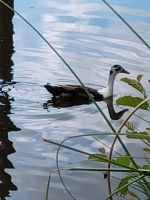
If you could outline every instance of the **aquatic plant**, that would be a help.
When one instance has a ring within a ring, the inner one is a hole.
[[[44,140],[58,146],[57,155],[56,157],[57,165],[57,170],[62,183],[72,198],[76,199],[74,196],[66,186],[61,175],[61,172],[58,161],[59,161],[59,152],[61,147],[65,148],[69,150],[83,154],[88,156],[89,161],[94,161],[99,163],[103,162],[108,164],[108,167],[104,168],[92,169],[70,168],[66,170],[73,171],[101,171],[105,172],[105,178],[107,177],[108,181],[109,195],[106,199],[113,199],[114,194],[120,194],[124,196],[128,194],[136,199],[140,199],[136,193],[136,192],[129,190],[129,186],[134,189],[144,194],[146,199],[150,199],[150,188],[149,184],[150,166],[149,158],[144,158],[144,165],[136,164],[135,157],[132,156],[124,143],[121,138],[124,134],[120,133],[123,127],[127,127],[125,133],[128,139],[141,140],[146,146],[142,150],[148,153],[150,152],[150,140],[149,127],[146,128],[146,130],[142,131],[137,130],[136,126],[132,125],[129,120],[138,109],[143,109],[149,112],[149,103],[148,101],[150,98],[146,98],[146,93],[141,83],[142,76],[138,76],[136,80],[132,80],[125,78],[122,80],[130,85],[140,92],[143,96],[143,98],[139,97],[133,97],[131,96],[123,97],[117,100],[117,104],[126,106],[135,107],[134,109],[124,121],[117,132],[96,102],[92,98],[84,86],[82,82],[74,72],[70,66],[62,57],[50,43],[40,34],[36,28],[17,12],[5,3],[4,1],[0,0],[1,4],[2,3],[14,12],[28,24],[47,44],[57,55],[73,74],[82,86],[89,97],[94,103],[97,108],[107,122],[113,133],[101,133],[97,135],[103,135],[101,134],[110,135],[114,135],[115,137],[109,152],[106,153],[105,149],[101,148],[97,154],[92,154],[89,152],[78,149],[65,145],[64,144],[66,141],[76,137],[88,137],[91,135],[84,135],[71,137],[64,140],[60,143]],[[118,186],[114,192],[112,192],[110,176],[110,172],[126,172],[125,176],[121,180]],[[102,1],[123,21],[142,42],[150,49],[149,45],[143,40],[140,36],[106,1]],[[112,154],[113,150],[116,140],[118,140],[125,152],[125,155],[119,155],[115,158]],[[47,186],[46,199],[48,199],[48,192],[50,181],[50,175],[49,177]],[[93,138],[97,134],[91,134]],[[114,166],[114,168],[110,168],[110,164]]]
[[[113,195],[119,195],[124,198],[127,195],[135,199],[141,199],[139,194],[145,195],[145,199],[149,199],[150,195],[150,181],[149,177],[150,173],[150,158],[142,156],[132,156],[129,152],[122,155],[118,153],[116,157],[113,154],[114,150],[113,150],[118,137],[125,137],[129,140],[140,140],[146,146],[140,150],[149,153],[150,151],[150,130],[149,126],[145,131],[139,131],[129,120],[134,114],[138,109],[142,109],[142,105],[150,99],[150,97],[146,97],[141,103],[136,106],[126,119],[124,119],[120,127],[115,136],[114,133],[105,133],[93,134],[74,136],[68,138],[59,143],[53,141],[45,140],[46,141],[59,146],[58,149],[56,158],[57,162],[57,169],[62,183],[70,195],[74,200],[77,199],[70,191],[67,187],[62,177],[61,169],[59,165],[59,152],[61,148],[80,153],[88,156],[89,161],[94,161],[102,164],[104,163],[109,165],[105,168],[67,168],[68,171],[84,171],[95,172],[99,171],[104,173],[104,178],[107,178],[108,182],[109,194],[106,199],[113,199]],[[65,142],[74,138],[103,136],[110,136],[114,135],[114,139],[112,145],[109,152],[104,148],[98,149],[98,153],[91,154],[90,152],[85,151],[75,148],[69,146],[64,144]],[[123,178],[120,179],[118,185],[114,191],[112,191],[111,180],[111,172],[122,173]],[[125,133],[121,133],[122,128],[125,128]],[[139,163],[135,160],[142,160],[142,164]],[[124,148],[125,144],[121,147]],[[128,103],[127,101],[127,105],[129,105]],[[135,148],[136,150],[136,145]]]

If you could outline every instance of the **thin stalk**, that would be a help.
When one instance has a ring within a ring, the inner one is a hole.
[[[111,129],[112,131],[116,133],[115,129],[114,128],[110,122],[96,102],[90,94],[80,79],[72,69],[70,66],[56,50],[43,36],[34,26],[15,10],[8,5],[8,4],[1,0],[0,1],[0,2],[14,12],[20,17],[35,31],[47,44],[56,54],[68,68],[76,78],[79,82],[85,91],[89,98],[95,105],[104,118]],[[118,17],[131,29],[146,46],[150,49],[149,45],[142,39],[128,23],[113,9],[107,2],[103,0],[104,3],[112,10],[113,10]],[[121,143],[125,150],[128,155],[130,155],[128,151],[124,145],[122,141],[119,137],[118,135],[118,139],[120,143]],[[134,160],[132,160],[132,161],[134,165]]]
[[[108,148],[109,150],[110,148],[108,145],[101,141],[95,136],[93,136],[93,138],[104,146]],[[118,155],[121,156],[121,154],[114,150],[113,152]],[[122,134],[125,135],[127,134]],[[114,136],[114,133],[113,134]]]
[[[113,196],[119,192],[123,189],[130,185],[131,185],[139,180],[144,178],[144,177],[147,175],[143,174],[141,175],[129,183],[121,187],[117,190],[115,192],[111,193],[112,194],[105,199],[106,200],[108,200]]]
[[[49,173],[47,185],[46,189],[46,193],[45,200],[48,200],[49,198],[49,192],[50,184],[53,172],[54,173],[59,171],[57,169],[53,169],[53,171],[52,169],[50,173]],[[61,171],[65,171],[68,169],[61,169]]]
[[[127,122],[140,107],[142,105],[150,99],[150,97],[148,97],[145,99],[135,107],[135,108],[128,116],[123,122],[118,131],[117,132],[117,133],[114,139],[111,147],[109,157],[109,161],[112,157],[112,154],[115,143],[118,138],[119,140],[119,135],[122,129],[125,125]],[[108,172],[108,186],[110,195],[112,193],[111,190],[111,183],[110,176],[110,172]],[[143,180],[150,192],[150,187],[146,180],[144,178]],[[138,168],[138,166],[134,161],[133,163],[135,168]],[[110,168],[110,164],[112,163],[108,163],[108,168]]]
[[[90,156],[91,154],[91,153],[81,150],[62,144],[65,142],[69,139],[71,139],[75,137],[76,136],[73,136],[65,139],[60,143],[59,143],[45,139],[43,140],[45,141],[55,145],[58,145],[57,155],[59,152],[61,147],[77,152],[83,154],[87,156]],[[117,166],[118,166],[129,169],[134,171],[137,170],[135,171],[140,172],[139,169],[127,166],[117,162],[113,160],[110,160],[106,158],[95,155],[91,155],[95,158],[100,159],[105,162],[109,163],[109,162],[114,165]],[[58,154],[57,157],[58,159]]]
[[[116,131],[112,124],[110,122],[101,109],[93,98],[91,94],[88,91],[80,79],[73,70],[70,66],[58,52],[46,39],[35,27],[20,14],[6,3],[4,1],[0,0],[1,3],[7,7],[12,11],[15,13],[25,22],[40,36],[53,51],[62,61],[72,73],[76,78],[79,82],[91,100],[95,105],[98,110],[104,118],[112,131],[115,133],[116,133]],[[124,145],[120,137],[118,137],[118,139],[121,144],[128,155],[130,155],[127,149]],[[133,163],[134,165],[134,160],[131,159],[131,160]]]
[[[77,135],[79,136],[74,136],[67,138],[60,143],[55,142],[47,140],[44,141],[46,141],[56,145],[59,145],[57,150],[56,157],[56,163],[59,177],[64,187],[68,193],[72,198],[73,199],[75,200],[76,198],[74,196],[69,190],[63,181],[63,179],[59,170],[59,166],[58,157],[60,149],[60,147],[64,147],[71,150],[76,151],[80,153],[82,153],[89,156],[90,155],[92,155],[88,153],[80,150],[74,149],[76,148],[69,147],[65,145],[62,144],[69,139],[80,137],[82,136],[80,135],[81,136]],[[121,164],[111,161],[113,160],[109,160],[105,159],[108,160],[105,162],[110,162],[115,165],[119,165],[118,166]],[[129,168],[131,168],[123,165],[120,165],[123,167]],[[88,135],[81,135],[84,136],[90,136]],[[131,155],[129,154],[128,154],[129,156]],[[92,133],[91,135],[93,135]],[[104,158],[103,159],[104,161]]]
[[[105,168],[68,168],[69,171],[83,171],[98,172],[102,172],[103,170],[103,172],[107,171],[108,173],[108,171],[113,172],[130,172],[128,173],[134,172],[138,172],[145,173],[150,172],[150,170],[144,169],[137,169],[139,170],[135,169],[131,169],[123,168],[125,169],[121,168],[120,169],[118,168],[109,168],[111,169]]]
[[[77,200],[76,199],[72,193],[65,184],[61,175],[61,173],[59,167],[59,152],[61,147],[65,147],[66,148],[77,152],[82,153],[89,156],[91,155],[90,153],[80,150],[74,149],[76,148],[69,147],[65,145],[64,146],[64,142],[65,142],[69,139],[75,138],[79,136],[73,136],[68,138],[67,138],[62,141],[60,142],[62,143],[57,144],[59,143],[48,141],[51,143],[59,145],[57,150],[56,157],[56,164],[58,172],[59,177],[64,187],[70,196],[73,200]],[[116,163],[115,161],[103,158],[102,159],[103,161],[110,162],[112,164],[123,167],[129,169],[136,169],[134,168],[120,164],[121,163]],[[99,157],[95,155],[95,158],[99,158]],[[144,173],[144,175],[145,177],[147,173]],[[112,199],[112,196],[110,196],[110,199]]]
[[[139,39],[149,50],[150,48],[150,47],[148,43],[136,32],[138,31],[135,31],[133,27],[118,13],[106,0],[102,0],[102,2],[104,2],[106,6],[107,4],[107,8],[108,7],[112,10],[114,14],[116,14],[117,17],[131,30]]]
[[[117,131],[115,129],[108,119],[102,110],[94,99],[90,93],[86,88],[81,80],[71,67],[66,61],[50,43],[34,26],[19,13],[2,0],[0,0],[0,2],[8,8],[13,12],[15,13],[26,23],[39,35],[41,39],[45,41],[45,42],[51,49],[60,59],[66,66],[71,72],[75,77],[82,87],[88,96],[89,98],[94,104],[98,110],[99,112],[103,117],[112,131],[115,132]]]
[[[150,97],[148,97],[145,99],[134,108],[134,109],[127,117],[123,122],[120,127],[118,131],[118,133],[120,133],[122,129],[125,125],[127,122],[128,120],[129,122],[129,120],[133,115],[140,107],[142,105],[150,99]]]
[[[44,199],[48,200],[49,192],[50,183],[51,177],[51,172],[48,177],[48,180],[46,190],[46,198]]]
[[[140,119],[150,124],[150,121],[146,119],[145,119],[139,115],[135,114],[133,115]],[[123,109],[123,107],[119,105],[115,104],[117,106]],[[131,112],[129,111],[128,111],[129,113]]]
[[[137,183],[136,181],[134,184],[130,185],[130,187],[136,190],[141,193],[145,194],[146,193],[142,190],[141,189],[141,188]],[[112,178],[117,180],[120,181],[121,181],[121,179],[117,177],[111,176]]]

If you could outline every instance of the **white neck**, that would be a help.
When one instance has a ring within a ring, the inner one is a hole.
[[[109,94],[110,94],[111,97],[113,94],[114,81],[116,76],[116,72],[115,74],[113,73],[114,74],[110,75],[108,82],[108,86],[107,86]]]
[[[114,73],[110,75],[109,78],[107,87],[97,91],[99,92],[99,93],[103,95],[104,99],[109,97],[113,96],[113,92],[114,82],[116,75],[116,73]]]

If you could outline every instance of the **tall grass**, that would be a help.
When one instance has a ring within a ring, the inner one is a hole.
[[[110,149],[109,157],[105,157],[101,155],[91,155],[91,153],[70,147],[63,144],[69,139],[77,137],[82,137],[80,136],[76,136],[68,138],[64,140],[60,143],[52,142],[54,141],[48,141],[51,143],[58,145],[57,156],[56,155],[57,168],[60,179],[66,190],[69,194],[74,200],[76,199],[74,196],[66,186],[61,175],[59,165],[59,152],[61,147],[66,148],[69,150],[84,154],[88,156],[89,160],[90,160],[92,156],[93,161],[95,159],[96,161],[108,163],[108,167],[104,169],[97,169],[100,171],[107,171],[108,180],[109,196],[105,199],[113,199],[113,196],[129,186],[136,182],[138,186],[137,191],[139,187],[139,182],[141,185],[140,189],[144,192],[147,197],[148,200],[150,196],[150,191],[149,180],[145,179],[145,177],[149,178],[150,173],[150,169],[147,165],[147,168],[139,168],[139,164],[138,166],[133,157],[131,156],[126,146],[122,140],[120,136],[121,135],[120,133],[122,129],[128,121],[133,115],[140,107],[142,105],[150,99],[149,97],[143,100],[124,121],[121,126],[119,130],[117,132],[116,130],[110,122],[99,106],[88,91],[81,80],[71,67],[67,62],[60,54],[42,34],[27,20],[19,13],[2,0],[0,0],[1,3],[13,12],[15,13],[37,33],[41,38],[60,59],[75,77],[81,85],[98,110],[99,112],[103,117],[114,134],[116,135]],[[134,178],[132,176],[132,181],[129,182],[123,185],[116,190],[117,191],[112,192],[111,185],[110,172],[112,171],[123,172],[128,172],[131,176],[133,171],[134,172],[138,175]],[[113,150],[115,143],[117,140],[119,141],[126,154],[127,158],[129,159],[127,164],[123,162],[122,163],[117,161],[117,160],[112,157]],[[150,47],[144,39],[125,21],[107,1],[103,0],[102,0],[130,29],[143,43],[146,46],[150,49]],[[46,195],[46,199],[48,199],[48,192],[50,181],[50,177],[49,175],[47,190]],[[95,171],[95,169],[70,169],[70,171],[80,170],[84,170]],[[116,167],[120,167],[117,169],[111,169],[111,165],[115,166]],[[95,137],[95,134],[91,135]],[[139,198],[135,196],[135,198],[137,198],[138,199]]]

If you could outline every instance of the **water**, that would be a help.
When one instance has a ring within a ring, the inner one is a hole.
[[[51,107],[47,110],[43,109],[43,103],[50,99],[50,96],[43,86],[45,83],[58,84],[76,84],[77,81],[67,68],[45,43],[40,39],[38,35],[17,16],[15,15],[13,19],[13,27],[10,22],[8,33],[14,29],[13,42],[8,43],[8,47],[1,45],[0,49],[1,62],[0,67],[0,76],[1,86],[3,91],[0,95],[1,100],[4,105],[0,105],[2,117],[2,133],[1,144],[2,154],[2,164],[1,177],[1,199],[10,195],[7,199],[24,200],[29,199],[44,199],[49,172],[56,168],[56,155],[57,147],[44,141],[43,139],[52,139],[59,142],[65,138],[72,135],[99,133],[99,131],[111,131],[103,118],[92,104],[59,109]],[[120,20],[99,0],[90,1],[86,0],[82,1],[69,1],[65,0],[53,1],[33,1],[15,0],[15,7],[25,18],[31,22],[59,52],[86,85],[96,88],[101,88],[107,84],[108,75],[110,67],[114,64],[120,64],[131,72],[130,78],[134,78],[140,73],[144,74],[143,82],[149,94],[149,74],[150,52]],[[64,179],[69,188],[78,199],[104,199],[107,194],[107,182],[103,178],[103,173],[76,172],[71,174],[65,173]],[[134,1],[117,1],[115,0],[111,2],[119,13],[131,24],[143,38],[150,44],[150,31],[149,27],[150,15],[150,3],[145,0],[141,2]],[[97,166],[97,164],[87,162],[87,157],[83,155],[66,151],[63,151],[59,158],[62,167],[86,167]],[[56,173],[53,173],[50,191],[50,199],[64,200],[71,199],[66,193],[60,182]],[[71,139],[68,144],[91,152],[95,152],[97,148],[104,146],[90,137],[89,138]],[[140,95],[119,80],[124,75],[119,75],[115,83],[115,96],[122,96],[130,94],[135,95]],[[109,119],[109,116],[105,102],[99,102],[100,106]],[[102,136],[103,140],[107,145],[111,144],[112,138]],[[141,124],[137,124],[137,119],[135,116],[132,120],[140,128],[145,126],[144,122]],[[120,121],[114,121],[110,120],[116,128],[120,125]],[[121,151],[118,143],[114,149]],[[12,41],[12,33],[7,40]],[[147,113],[142,114],[146,119]],[[13,17],[11,14],[8,19]],[[0,18],[2,22],[3,16]]]

